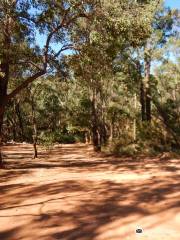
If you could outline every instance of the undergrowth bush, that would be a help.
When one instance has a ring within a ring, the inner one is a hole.
[[[163,152],[177,152],[178,154],[178,150],[174,147],[173,143],[173,139],[171,135],[166,132],[160,122],[153,122],[153,120],[151,124],[147,123],[144,123],[139,126],[138,125],[137,134],[137,140],[135,141],[132,140],[132,137],[127,134],[124,137],[123,135],[117,139],[113,139],[109,144],[106,150],[108,149],[111,153],[116,153],[114,154],[121,155],[132,156],[140,154],[151,155],[156,155]]]
[[[78,142],[83,142],[83,136],[75,134],[66,133],[52,132],[42,132],[39,137],[39,143],[44,145],[46,146],[50,146],[54,144],[55,143],[72,144]]]

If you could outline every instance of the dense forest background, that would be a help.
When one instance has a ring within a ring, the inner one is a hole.
[[[165,7],[163,1],[153,0],[128,0],[124,1],[112,0],[83,0],[63,0],[59,1],[51,0],[1,0],[0,5],[0,137],[1,145],[7,141],[26,142],[32,143],[34,147],[34,157],[38,156],[36,144],[50,146],[56,143],[70,143],[81,142],[92,143],[96,151],[105,150],[113,153],[131,155],[142,153],[149,154],[167,151],[178,151],[180,144],[180,64],[179,11]]]

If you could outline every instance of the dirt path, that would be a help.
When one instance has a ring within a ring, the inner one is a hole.
[[[31,159],[32,154],[30,145],[12,145],[4,147],[4,151],[8,169],[0,170],[0,240],[52,240],[56,239],[65,240],[125,240],[129,239],[168,240],[180,240],[180,171],[178,159],[131,159],[110,157],[94,154],[90,146],[82,145],[64,145],[60,147],[56,147],[48,157],[46,151],[42,151],[39,159],[35,160]],[[136,234],[135,231],[139,227],[143,229],[143,234]]]

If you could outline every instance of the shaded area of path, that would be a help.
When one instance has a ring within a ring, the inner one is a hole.
[[[5,240],[31,240],[38,239],[47,240],[57,239],[66,240],[91,240],[152,239],[157,240],[161,239],[168,240],[180,240],[180,176],[179,159],[138,158],[134,159],[128,158],[119,158],[111,156],[104,156],[101,154],[95,154],[90,146],[78,144],[57,146],[50,152],[41,151],[40,157],[36,160],[32,159],[32,146],[27,144],[25,145],[11,145],[4,147],[4,152],[6,156],[6,170],[0,170],[0,239]],[[143,234],[139,235],[135,234],[135,230],[138,226],[144,229]]]

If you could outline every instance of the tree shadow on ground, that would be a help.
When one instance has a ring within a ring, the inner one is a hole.
[[[65,181],[60,184],[49,184],[48,186],[34,187],[27,190],[21,185],[18,187],[25,193],[20,200],[23,202],[23,200],[36,194],[48,196],[48,200],[36,202],[37,203],[22,204],[5,208],[0,210],[0,220],[4,217],[7,218],[7,214],[3,216],[1,212],[4,210],[16,208],[21,212],[21,208],[23,209],[21,213],[10,214],[11,218],[13,216],[17,219],[26,216],[32,207],[36,207],[37,214],[33,215],[32,213],[30,220],[19,228],[16,227],[15,230],[10,230],[11,239],[19,240],[18,236],[23,236],[24,229],[26,229],[26,235],[28,226],[31,226],[28,234],[31,234],[31,227],[36,235],[39,229],[44,229],[45,234],[41,230],[38,239],[65,239],[69,240],[78,239],[84,239],[91,240],[96,238],[101,233],[101,229],[105,231],[109,224],[117,221],[120,229],[123,224],[127,224],[131,222],[131,217],[128,221],[129,216],[137,216],[133,220],[148,216],[159,214],[179,207],[179,201],[177,197],[171,196],[178,191],[179,185],[174,177],[170,179],[162,178],[158,181],[151,180],[140,184],[126,184],[128,183],[121,184],[110,181],[96,183],[91,181],[79,183],[76,181]],[[0,233],[0,239],[9,239],[7,230]],[[65,204],[64,201],[69,202],[69,206],[70,210],[62,208]],[[57,197],[52,196],[60,192],[65,196]],[[10,197],[19,198],[19,194]],[[56,204],[53,206],[53,210],[51,213],[51,204]],[[154,224],[159,224],[159,222],[155,222]],[[25,235],[22,239],[26,239]],[[66,230],[60,230],[64,228]]]
[[[10,219],[23,220],[22,224],[5,229],[0,232],[0,239],[7,240],[11,239],[20,240],[38,239],[49,240],[53,239],[70,240],[94,240],[98,239],[108,240],[109,236],[114,236],[110,239],[125,239],[130,233],[128,228],[129,224],[135,223],[141,219],[152,218],[154,220],[148,220],[147,227],[156,226],[171,218],[179,208],[180,204],[178,195],[179,187],[179,170],[177,160],[160,161],[157,159],[127,159],[97,158],[87,159],[87,156],[82,150],[87,152],[86,147],[76,148],[76,154],[72,148],[55,149],[50,159],[48,157],[41,168],[45,170],[52,160],[52,165],[55,163],[56,167],[52,166],[50,175],[52,182],[44,181],[13,183],[9,177],[9,171],[13,174],[13,170],[7,170],[4,176],[6,180],[5,184],[1,184],[0,207],[0,221],[4,221]],[[81,175],[75,179],[70,175],[68,180],[64,180],[62,175],[53,175],[55,167],[60,173],[66,169],[70,174],[72,170]],[[25,161],[19,168],[16,168],[15,173],[21,175],[22,168],[27,173],[38,169],[37,163],[32,161],[32,166],[26,167]],[[142,179],[136,178],[132,180],[127,177],[132,174],[140,176],[148,172],[156,174]],[[126,180],[122,181],[120,177],[123,173],[127,173]],[[107,179],[102,177],[97,177],[99,173],[106,173]],[[91,173],[88,181],[86,177],[88,172]],[[160,215],[164,217],[155,217]]]
[[[131,157],[117,157],[110,155],[101,154],[95,155],[91,147],[86,145],[74,145],[70,144],[69,146],[58,147],[52,150],[48,151],[42,151],[40,148],[38,159],[32,159],[32,145],[23,146],[23,151],[25,148],[27,152],[19,151],[21,152],[13,151],[6,156],[6,170],[24,170],[44,168],[46,169],[51,168],[71,168],[76,169],[80,171],[86,169],[89,171],[94,171],[94,169],[97,171],[108,170],[113,170],[128,171],[130,170],[138,172],[143,170],[150,170],[158,167],[167,171],[177,171],[180,169],[178,164],[180,160],[176,159],[168,159],[162,160],[158,158],[148,157],[133,158]],[[17,146],[12,146],[15,148]]]

